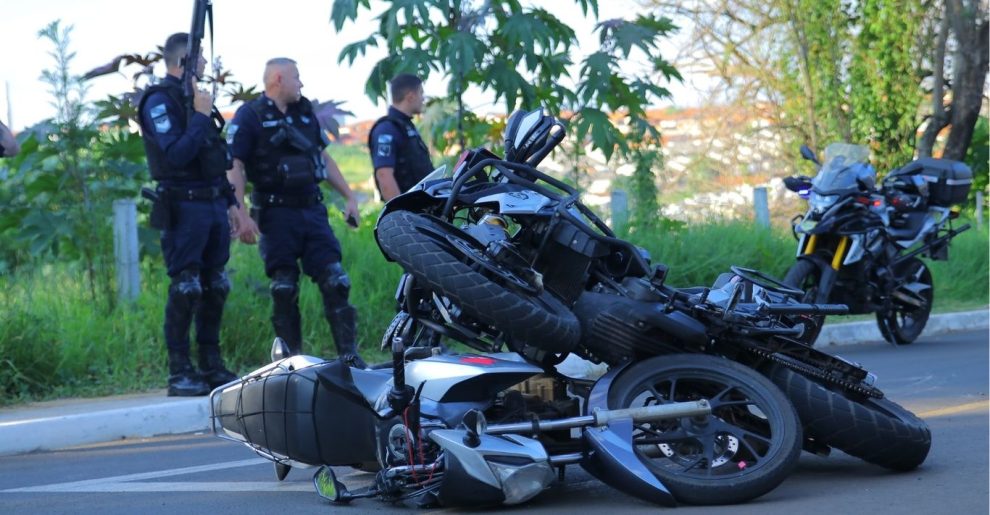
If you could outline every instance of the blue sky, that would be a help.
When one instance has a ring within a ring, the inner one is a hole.
[[[19,130],[54,114],[45,85],[38,80],[42,70],[54,63],[48,55],[52,44],[37,38],[38,31],[55,19],[62,19],[62,26],[73,25],[71,48],[77,53],[71,71],[79,74],[107,62],[118,54],[151,51],[171,33],[189,30],[192,0],[35,0],[31,2],[6,2],[0,20],[0,32],[3,36],[4,65],[0,71],[0,119],[7,121],[8,110],[5,85],[9,84],[14,129]],[[233,71],[237,79],[248,85],[259,84],[264,63],[269,57],[286,56],[298,60],[305,93],[309,98],[346,100],[344,107],[354,112],[357,120],[374,118],[384,110],[384,104],[375,105],[364,94],[364,84],[373,64],[381,55],[373,55],[351,66],[336,63],[343,45],[368,37],[376,25],[366,10],[356,24],[350,24],[338,35],[329,20],[333,0],[284,0],[277,2],[258,0],[214,0],[216,41],[215,52],[222,57],[225,68]],[[574,28],[579,37],[581,56],[591,52],[597,43],[592,34],[594,22],[583,17],[575,1],[557,0],[531,3],[552,7],[552,12]],[[91,81],[87,99],[94,100],[130,89],[130,79],[123,76],[108,76]],[[601,19],[631,16],[639,9],[632,0],[600,0]],[[471,107],[482,113],[499,110],[485,94],[470,91],[467,100]],[[426,94],[441,95],[445,90],[444,78],[437,76],[426,83]],[[693,95],[689,88],[673,86],[679,106],[690,102]],[[673,57],[674,49],[664,52]]]

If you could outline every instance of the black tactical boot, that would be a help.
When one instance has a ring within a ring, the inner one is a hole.
[[[331,326],[331,331],[339,358],[353,368],[368,369],[367,365],[358,353],[356,339],[356,309],[349,305],[327,312],[326,316]]]
[[[198,396],[207,395],[210,390],[208,385],[192,365],[187,354],[171,351],[169,354],[169,361],[168,396]]]
[[[211,345],[200,345],[199,350],[199,366],[203,379],[209,386],[211,390],[238,379],[238,376],[226,368],[220,352],[219,346]]]

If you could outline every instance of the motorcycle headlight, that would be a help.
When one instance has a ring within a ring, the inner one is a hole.
[[[809,197],[809,206],[816,212],[822,212],[824,211],[838,200],[839,196],[837,195],[822,195],[812,191]]]
[[[494,461],[489,459],[488,463],[492,471],[500,482],[502,491],[505,496],[504,504],[509,505],[521,503],[531,499],[548,487],[554,481],[555,476],[551,467],[548,462],[530,462],[526,464],[513,464]]]

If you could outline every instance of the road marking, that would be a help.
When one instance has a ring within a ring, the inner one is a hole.
[[[312,492],[314,488],[311,480],[283,482],[278,482],[274,480],[267,482],[108,482],[81,485],[68,483],[59,485],[47,485],[43,487],[34,487],[6,490],[0,493],[148,493],[175,492]]]
[[[89,480],[4,490],[0,491],[0,493],[31,492],[71,492],[94,491],[106,491],[104,490],[86,490],[100,485],[117,484],[187,474],[205,472],[253,465],[271,462],[262,458],[249,459],[198,466],[179,468],[159,471],[118,476]]]
[[[916,414],[920,418],[932,418],[974,411],[986,411],[990,410],[990,400],[983,400],[954,406],[930,410]]]

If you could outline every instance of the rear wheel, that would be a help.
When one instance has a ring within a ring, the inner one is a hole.
[[[378,223],[377,238],[383,251],[415,277],[419,284],[449,299],[467,315],[504,333],[512,341],[526,344],[551,352],[567,352],[579,341],[580,326],[574,314],[560,301],[545,291],[535,291],[527,280],[486,257],[483,248],[456,228],[422,215],[404,211],[395,211],[384,216]]]
[[[743,502],[763,495],[779,485],[796,465],[801,449],[801,427],[794,409],[778,388],[754,370],[724,359],[699,355],[667,355],[648,359],[632,366],[617,379],[609,395],[609,407],[615,409],[707,399],[712,407],[712,414],[705,416],[638,424],[633,432],[636,452],[647,467],[667,486],[678,501],[693,504],[725,504]]]
[[[815,303],[818,295],[821,277],[821,273],[815,262],[805,259],[799,259],[788,271],[784,277],[783,282],[804,292],[801,302],[808,303]],[[822,326],[825,321],[825,315],[808,315],[801,317],[806,319],[806,330],[799,340],[810,345],[814,344],[821,331]]]
[[[883,312],[877,312],[876,317],[879,328],[886,341],[899,345],[904,345],[912,343],[920,336],[929,318],[933,300],[933,284],[931,272],[921,259],[913,258],[905,264],[902,272],[906,285],[893,293],[889,309]]]
[[[931,435],[926,423],[904,408],[887,399],[864,398],[859,400],[850,399],[851,394],[844,395],[785,367],[776,364],[768,375],[786,394],[801,418],[806,435],[812,437],[816,442],[837,448],[853,456],[890,469],[904,471],[914,469],[924,462],[930,449]]]

